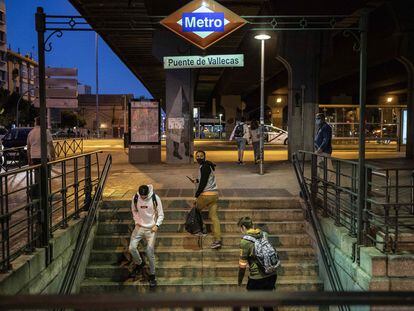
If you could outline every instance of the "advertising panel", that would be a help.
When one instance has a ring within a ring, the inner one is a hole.
[[[130,140],[131,144],[156,144],[160,143],[160,107],[158,101],[153,101],[146,100],[142,101],[132,101],[130,104]]]

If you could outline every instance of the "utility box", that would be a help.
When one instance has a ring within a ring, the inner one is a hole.
[[[132,100],[129,104],[129,162],[133,164],[142,163],[161,163],[161,110],[159,101],[155,100]]]

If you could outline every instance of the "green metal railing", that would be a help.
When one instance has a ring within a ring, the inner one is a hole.
[[[48,245],[48,240],[57,229],[67,227],[70,220],[74,218],[78,218],[81,212],[87,210],[91,204],[95,188],[101,176],[98,155],[101,151],[97,151],[50,162],[47,165],[47,179],[49,191],[47,197],[46,211],[41,209],[42,204],[40,184],[40,164],[0,174],[0,272],[6,272],[12,268],[12,261],[23,253],[32,253],[35,247]],[[45,225],[45,212],[49,220]]]
[[[350,236],[357,238],[354,251],[357,261],[359,257],[359,246],[374,246],[384,253],[396,253],[408,250],[414,250],[414,177],[412,168],[396,167],[382,167],[366,165],[364,170],[365,178],[364,198],[362,206],[358,204],[359,166],[358,162],[319,155],[311,152],[299,151],[296,156],[300,164],[302,174],[310,193],[310,198],[313,204],[319,208],[321,216],[333,218],[336,225],[346,227]]]
[[[248,292],[231,292],[225,293],[221,292],[183,293],[153,293],[125,295],[118,295],[110,293],[96,295],[36,295],[0,296],[0,310],[48,310],[52,309],[97,310],[158,310],[162,308],[174,308],[196,310],[203,310],[203,308],[225,308],[236,311],[241,310],[241,307],[282,307],[286,306],[295,307],[306,306],[325,307],[342,305],[357,306],[389,307],[386,310],[399,310],[403,307],[407,310],[414,307],[414,296],[412,292],[393,291],[343,292],[287,292],[252,291]]]

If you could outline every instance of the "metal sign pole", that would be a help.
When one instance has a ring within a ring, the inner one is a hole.
[[[265,40],[261,40],[261,68],[260,89],[260,157],[259,170],[259,174],[262,175],[264,174],[264,66],[265,58],[264,60],[265,48]]]
[[[48,191],[47,144],[47,124],[46,116],[47,112],[46,105],[45,72],[45,53],[44,44],[45,26],[46,16],[42,8],[38,6],[36,16],[35,14],[36,29],[38,36],[38,48],[39,70],[38,69],[39,77],[39,93],[40,115],[41,154],[40,185],[40,190],[41,198],[40,205],[42,229],[42,233],[41,240],[42,246],[48,246],[49,238],[49,214]]]
[[[360,104],[359,115],[359,151],[358,172],[359,170],[358,179],[358,198],[357,239],[357,246],[364,245],[363,216],[365,205],[365,157],[365,125],[366,91],[367,67],[367,33],[368,19],[367,12],[361,15],[360,24],[360,71],[359,100]],[[359,258],[356,259],[359,263]]]

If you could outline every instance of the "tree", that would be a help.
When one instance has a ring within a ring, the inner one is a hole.
[[[76,113],[72,111],[62,111],[61,116],[61,126],[62,128],[69,127],[82,127],[86,125],[86,123],[85,119],[81,117]]]
[[[0,88],[0,125],[4,126],[9,127],[16,122],[17,103],[21,95],[15,92],[11,93],[3,88]],[[34,118],[39,114],[38,109],[33,106],[30,102],[22,98],[19,104],[19,124],[34,124]]]

